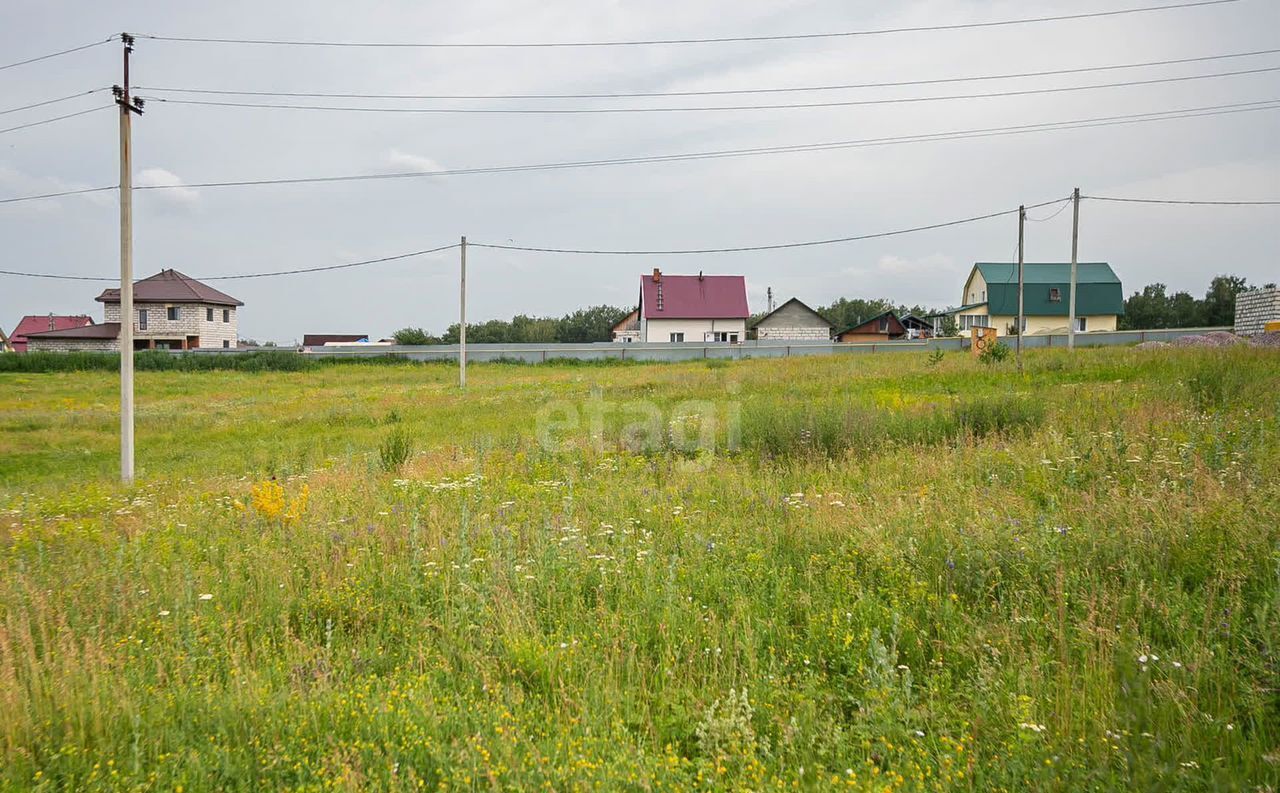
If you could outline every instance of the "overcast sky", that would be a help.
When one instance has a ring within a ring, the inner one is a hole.
[[[1076,186],[1096,195],[1205,199],[1280,197],[1280,110],[959,141],[604,168],[313,185],[137,192],[135,199],[135,268],[139,278],[170,267],[196,277],[336,264],[471,240],[534,246],[640,249],[727,247],[849,236],[941,222],[1066,196]],[[283,91],[479,94],[713,90],[927,79],[1119,64],[1280,48],[1280,2],[1243,0],[1227,5],[1022,26],[799,41],[578,49],[371,49],[250,46],[139,40],[132,67],[137,86]],[[315,112],[152,104],[133,127],[136,183],[157,184],[541,163],[884,137],[1089,118],[1280,98],[1280,71],[1216,79],[1046,95],[819,109],[542,116]],[[430,3],[408,0],[349,3],[285,0],[206,3],[4,0],[0,63],[83,44],[119,31],[181,36],[387,41],[553,41],[766,35],[961,23],[1154,5],[1156,0],[707,0],[673,3],[603,0]],[[471,249],[468,319],[564,313],[589,304],[634,304],[642,271],[745,274],[753,311],[765,308],[765,289],[815,305],[858,295],[939,306],[955,304],[974,260],[1011,260],[1016,242],[1015,217],[911,235],[798,250],[685,257],[597,257]],[[1280,278],[1280,209],[1146,206],[1084,203],[1080,258],[1110,261],[1130,292],[1154,280],[1201,295],[1212,275],[1229,271],[1259,283]],[[243,301],[241,336],[290,342],[308,332],[390,333],[409,324],[440,332],[458,316],[457,251],[348,271],[214,284]],[[118,211],[114,192],[0,206],[1,269],[118,276]],[[117,182],[117,116],[105,111],[0,136],[0,198]],[[813,93],[629,100],[362,102],[370,106],[575,107],[755,104],[976,93],[1280,67],[1280,54],[1165,67],[1003,81]],[[120,82],[119,43],[0,72],[4,109]],[[0,277],[0,327],[10,328],[23,313],[88,313],[101,320],[100,284]],[[1027,260],[1069,259],[1071,212],[1028,225]],[[107,103],[102,95],[0,117],[0,128]]]

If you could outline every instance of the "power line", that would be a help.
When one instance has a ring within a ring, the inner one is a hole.
[[[1255,51],[1136,63],[989,75],[897,81],[807,86],[690,91],[585,93],[573,94],[401,94],[268,91],[159,87],[138,87],[138,91],[208,95],[387,100],[546,100],[687,97],[808,92],[930,85],[1064,75],[1184,64],[1276,54],[1280,49]]]
[[[1029,216],[1026,219],[1031,222],[1046,222],[1055,218],[1063,212],[1070,204],[1071,198],[1064,199],[1065,203],[1054,212],[1043,218],[1033,218]]]
[[[114,105],[104,105],[59,116],[3,129],[0,129],[1,134],[43,125],[83,115],[112,107]]]
[[[0,65],[0,71],[25,65],[93,48],[109,42],[117,38],[119,36],[113,35],[103,40],[23,60],[3,65]]]
[[[53,99],[46,100],[22,106],[4,110],[0,110],[0,115],[5,115],[7,114],[40,107],[62,102],[98,93],[108,89],[102,88],[97,88]]]
[[[1108,11],[981,22],[836,32],[699,38],[558,42],[373,42],[225,38],[152,35],[141,34],[137,37],[158,41],[253,45],[321,47],[398,48],[555,48],[740,43],[843,38],[904,33],[946,31],[998,27],[1118,16],[1233,3],[1239,0],[1198,0],[1193,2],[1141,7]]]
[[[1199,107],[1012,126],[949,131],[908,136],[889,137],[659,155],[518,165],[370,174],[197,182],[174,185],[134,186],[135,191],[334,183],[574,169],[639,164],[689,161],[808,152],[969,139],[1112,126],[1280,109],[1280,98],[1263,101]],[[114,185],[60,193],[0,199],[0,204],[15,203],[87,192],[112,190]]]
[[[807,109],[966,100],[1062,93],[1102,89],[1194,81],[1280,71],[1280,65],[1246,70],[1087,85],[969,94],[919,97],[899,97],[821,102],[750,105],[578,108],[430,108],[306,105],[147,97],[148,101],[186,105],[264,109],[371,113],[565,115],[699,112]]]
[[[201,277],[195,280],[206,281],[248,279],[312,273],[360,267],[422,256],[457,248],[459,244],[455,243],[446,246],[360,261],[334,265],[278,271],[218,276]],[[69,275],[20,271],[0,270],[0,275],[65,280],[118,283],[120,278]]]
[[[119,189],[116,185],[68,190],[37,195],[0,199],[0,204],[14,203],[37,200],[109,191]]]
[[[886,232],[810,241],[752,246],[698,249],[650,250],[610,250],[557,248],[478,243],[467,243],[471,246],[502,250],[567,254],[610,255],[691,255],[766,251],[821,246],[909,234],[965,224],[1017,213],[1019,209],[1012,209],[951,221]],[[1037,208],[1057,203],[1065,199],[1057,199],[1031,206]]]
[[[458,243],[407,253],[343,264],[272,272],[207,277],[196,280],[232,280],[271,277],[329,271],[354,268],[432,254],[460,247]]]
[[[1125,203],[1159,204],[1178,205],[1206,205],[1229,206],[1263,206],[1280,205],[1280,200],[1261,200],[1227,201],[1205,200],[1178,200],[1110,197],[1096,196],[1081,196],[1085,199],[1101,201]]]

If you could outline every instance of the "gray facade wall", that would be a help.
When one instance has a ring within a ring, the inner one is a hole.
[[[1280,321],[1280,288],[1267,289],[1256,289],[1237,294],[1235,309],[1235,333],[1244,336],[1263,334],[1266,322]]]
[[[238,339],[238,320],[236,307],[197,303],[135,303],[133,322],[135,339],[177,339],[192,336],[199,336],[199,349],[221,349],[226,341],[230,347],[235,347]],[[120,322],[120,304],[107,302],[104,306],[104,322]],[[173,321],[167,320],[167,309],[171,306],[179,309],[179,318]],[[147,330],[139,329],[139,311],[147,311]],[[213,320],[209,322],[207,318],[210,308],[213,312]],[[223,322],[223,310],[228,312],[228,322]]]
[[[796,303],[787,303],[755,326],[758,340],[793,340],[826,341],[831,338],[831,328],[823,319],[805,307]]]
[[[100,352],[119,352],[119,342],[115,339],[89,339],[55,338],[43,339],[39,337],[28,337],[28,352],[77,352],[81,351]]]

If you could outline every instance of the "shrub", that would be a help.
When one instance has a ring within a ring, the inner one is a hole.
[[[399,471],[408,459],[412,451],[412,440],[408,432],[402,426],[395,426],[385,437],[380,446],[380,464],[383,471],[389,473]]]
[[[1002,342],[997,341],[996,343],[985,348],[979,353],[979,360],[985,364],[990,365],[994,365],[1002,362],[1008,359],[1011,355],[1011,351],[1010,347]]]

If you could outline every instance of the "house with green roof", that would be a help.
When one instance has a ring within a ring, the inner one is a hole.
[[[993,327],[1001,335],[1013,335],[1018,314],[1018,265],[1014,263],[980,263],[975,264],[964,286],[961,306],[932,316],[935,326],[940,327],[942,317],[952,316],[963,334],[974,327]],[[1071,283],[1071,265],[1067,263],[1025,263],[1023,267],[1024,317],[1022,332],[1027,335],[1046,334],[1065,334],[1068,330]],[[1122,283],[1109,264],[1102,262],[1077,264],[1076,332],[1116,331],[1119,316],[1125,311]]]

